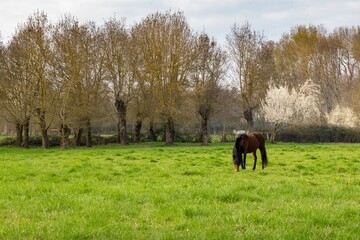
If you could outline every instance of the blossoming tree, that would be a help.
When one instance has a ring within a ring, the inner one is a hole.
[[[352,109],[348,107],[344,107],[337,105],[327,116],[328,123],[332,125],[342,126],[352,128],[359,124],[359,119],[356,113]]]
[[[266,121],[272,124],[271,142],[274,142],[277,133],[281,130],[289,126],[294,125],[306,124],[314,122],[318,120],[320,116],[319,101],[319,86],[309,79],[297,89],[291,89],[286,86],[276,86],[274,85],[270,87],[262,104],[262,108]]]

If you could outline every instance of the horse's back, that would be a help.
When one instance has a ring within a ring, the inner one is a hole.
[[[259,134],[255,132],[254,132],[247,134],[249,143],[248,142],[248,147],[247,152],[255,152],[259,147],[261,143],[261,141],[259,141],[258,136]]]
[[[259,144],[259,147],[263,147],[265,144],[265,139],[262,134],[258,132],[253,132],[255,133],[252,133],[255,137],[257,140]]]

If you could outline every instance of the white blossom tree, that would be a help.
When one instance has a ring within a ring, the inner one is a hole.
[[[310,80],[308,80],[297,89],[291,89],[287,86],[281,86],[277,87],[273,85],[270,87],[262,104],[262,110],[266,120],[273,125],[270,142],[274,142],[277,133],[281,130],[289,126],[294,125],[307,124],[318,121],[320,116],[319,101],[319,86]]]
[[[358,125],[359,123],[358,117],[356,113],[351,108],[347,107],[343,107],[339,105],[337,105],[327,116],[327,118],[328,124],[352,128]]]

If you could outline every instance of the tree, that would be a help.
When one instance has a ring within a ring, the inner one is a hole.
[[[268,91],[264,100],[262,103],[262,108],[266,121],[272,124],[271,142],[275,141],[276,134],[281,130],[292,125],[298,125],[312,123],[318,121],[320,116],[319,103],[319,86],[315,84],[310,80],[308,80],[298,89],[293,88],[291,89],[285,85],[277,87],[273,85]]]
[[[0,87],[1,85],[0,92],[0,112],[2,109],[2,103],[6,98],[6,91],[5,93],[3,87],[5,80],[6,82],[7,66],[7,55],[5,46],[3,44],[1,37],[1,31],[0,34]]]
[[[172,144],[174,140],[175,126],[175,121],[179,114],[178,110],[184,93],[188,84],[187,80],[196,56],[194,50],[194,37],[182,12],[173,13],[167,12],[165,14],[157,13],[148,16],[144,20],[133,27],[133,34],[137,36],[136,48],[134,50],[139,58],[138,74],[141,81],[146,81],[147,85],[153,87],[156,98],[158,108],[165,121],[166,139],[166,144]]]
[[[60,127],[61,143],[62,148],[67,148],[69,144],[69,136],[71,132],[71,127],[73,127],[75,122],[73,117],[74,113],[71,100],[74,89],[77,83],[82,76],[80,44],[81,32],[78,21],[73,17],[67,15],[58,22],[55,26],[53,35],[55,58],[55,72],[57,81],[55,87],[60,92],[59,103],[59,108],[58,112],[60,121],[59,123]]]
[[[77,84],[75,88],[76,93],[73,100],[77,103],[78,120],[80,120],[80,128],[84,127],[85,131],[86,147],[92,147],[92,120],[101,114],[100,107],[105,95],[105,86],[104,82],[105,76],[105,53],[101,47],[103,34],[94,22],[88,22],[81,27],[82,33],[82,37],[80,40],[80,50],[82,54],[83,71],[84,77],[77,79],[80,80]]]
[[[130,102],[135,94],[135,80],[131,70],[131,48],[129,39],[130,37],[125,25],[125,20],[111,19],[105,23],[103,30],[103,42],[102,44],[104,48],[105,57],[106,79],[113,95],[113,99],[117,114],[117,140],[123,145],[128,145],[127,128],[127,109]]]
[[[14,123],[16,127],[16,145],[19,147],[24,146],[26,149],[29,145],[29,127],[33,108],[34,96],[37,91],[36,87],[32,81],[30,69],[31,69],[27,56],[28,53],[22,40],[26,38],[27,33],[20,28],[16,32],[5,52],[3,50],[2,68],[3,74],[0,80],[0,92],[2,108],[6,111],[8,116],[8,121]]]
[[[350,101],[351,95],[343,93],[353,88],[359,72],[359,63],[356,57],[356,34],[357,28],[346,28],[342,27],[337,29],[332,33],[328,34],[322,26],[311,26],[298,26],[292,29],[290,34],[285,34],[276,46],[274,57],[275,57],[276,67],[279,77],[279,82],[286,84],[290,87],[295,87],[304,83],[307,79],[311,79],[320,86],[321,106],[321,117],[322,123],[326,124],[327,116],[334,108],[337,104],[343,104]]]
[[[75,141],[76,145],[80,144],[80,140],[83,129],[85,129],[86,145],[92,147],[91,126],[91,119],[97,116],[104,88],[102,82],[104,78],[104,55],[100,48],[99,35],[98,29],[92,21],[86,24],[80,25],[76,19],[70,16],[64,16],[55,27],[54,36],[54,46],[56,61],[56,76],[58,80],[56,86],[60,92],[60,107],[59,112],[62,140],[62,146],[66,147],[69,142],[68,138],[71,128],[76,129],[75,136]]]
[[[214,110],[215,105],[218,100],[220,89],[220,81],[225,73],[225,53],[218,46],[214,39],[210,40],[206,34],[201,34],[198,39],[198,43],[197,47],[198,53],[198,58],[195,64],[191,79],[192,88],[194,101],[196,110],[201,120],[201,138],[202,144],[207,145],[209,141],[208,130],[208,123],[211,115]]]
[[[29,76],[30,83],[34,92],[31,101],[32,112],[36,116],[40,129],[42,140],[42,146],[45,150],[49,145],[48,135],[47,132],[51,124],[54,117],[53,105],[57,97],[57,95],[52,88],[53,84],[51,73],[53,57],[50,34],[51,30],[51,26],[48,21],[47,16],[44,12],[37,12],[32,16],[30,16],[25,24],[20,27],[19,31],[21,33],[18,37],[23,54],[24,62],[28,61],[28,69],[26,70]]]
[[[239,88],[244,117],[248,124],[248,128],[251,130],[254,124],[254,118],[253,113],[260,105],[261,100],[264,98],[269,82],[274,74],[274,63],[272,55],[273,45],[265,41],[263,35],[252,30],[250,24],[246,22],[243,26],[239,26],[235,23],[231,29],[231,33],[226,36],[228,47],[228,52],[230,57],[232,69],[232,75],[236,81]]]
[[[239,94],[236,88],[232,88],[228,86],[222,86],[219,92],[219,101],[216,102],[214,114],[214,119],[216,119],[214,123],[221,123],[222,131],[222,141],[226,142],[228,139],[227,134],[229,131],[234,129],[234,126],[239,126],[240,121],[239,120],[243,114],[240,110],[239,106],[240,102],[239,98]]]
[[[343,107],[339,105],[337,105],[327,116],[328,124],[342,126],[352,128],[358,126],[359,122],[359,117],[351,108],[347,107]]]

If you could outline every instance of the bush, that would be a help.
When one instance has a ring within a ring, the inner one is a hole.
[[[306,143],[329,142],[336,142],[355,143],[360,142],[360,129],[349,128],[336,126],[318,125],[314,125],[310,126],[306,126],[286,128],[279,133],[276,138],[276,141],[291,142]]]
[[[9,136],[10,137],[5,137],[0,140],[0,146],[11,145],[15,145],[16,139],[17,138],[13,137]]]
[[[60,146],[61,141],[61,137],[58,135],[52,135],[50,136],[49,137],[49,146]]]
[[[29,145],[34,146],[41,146],[42,142],[42,139],[40,135],[33,135],[35,136],[30,136],[29,141]]]

